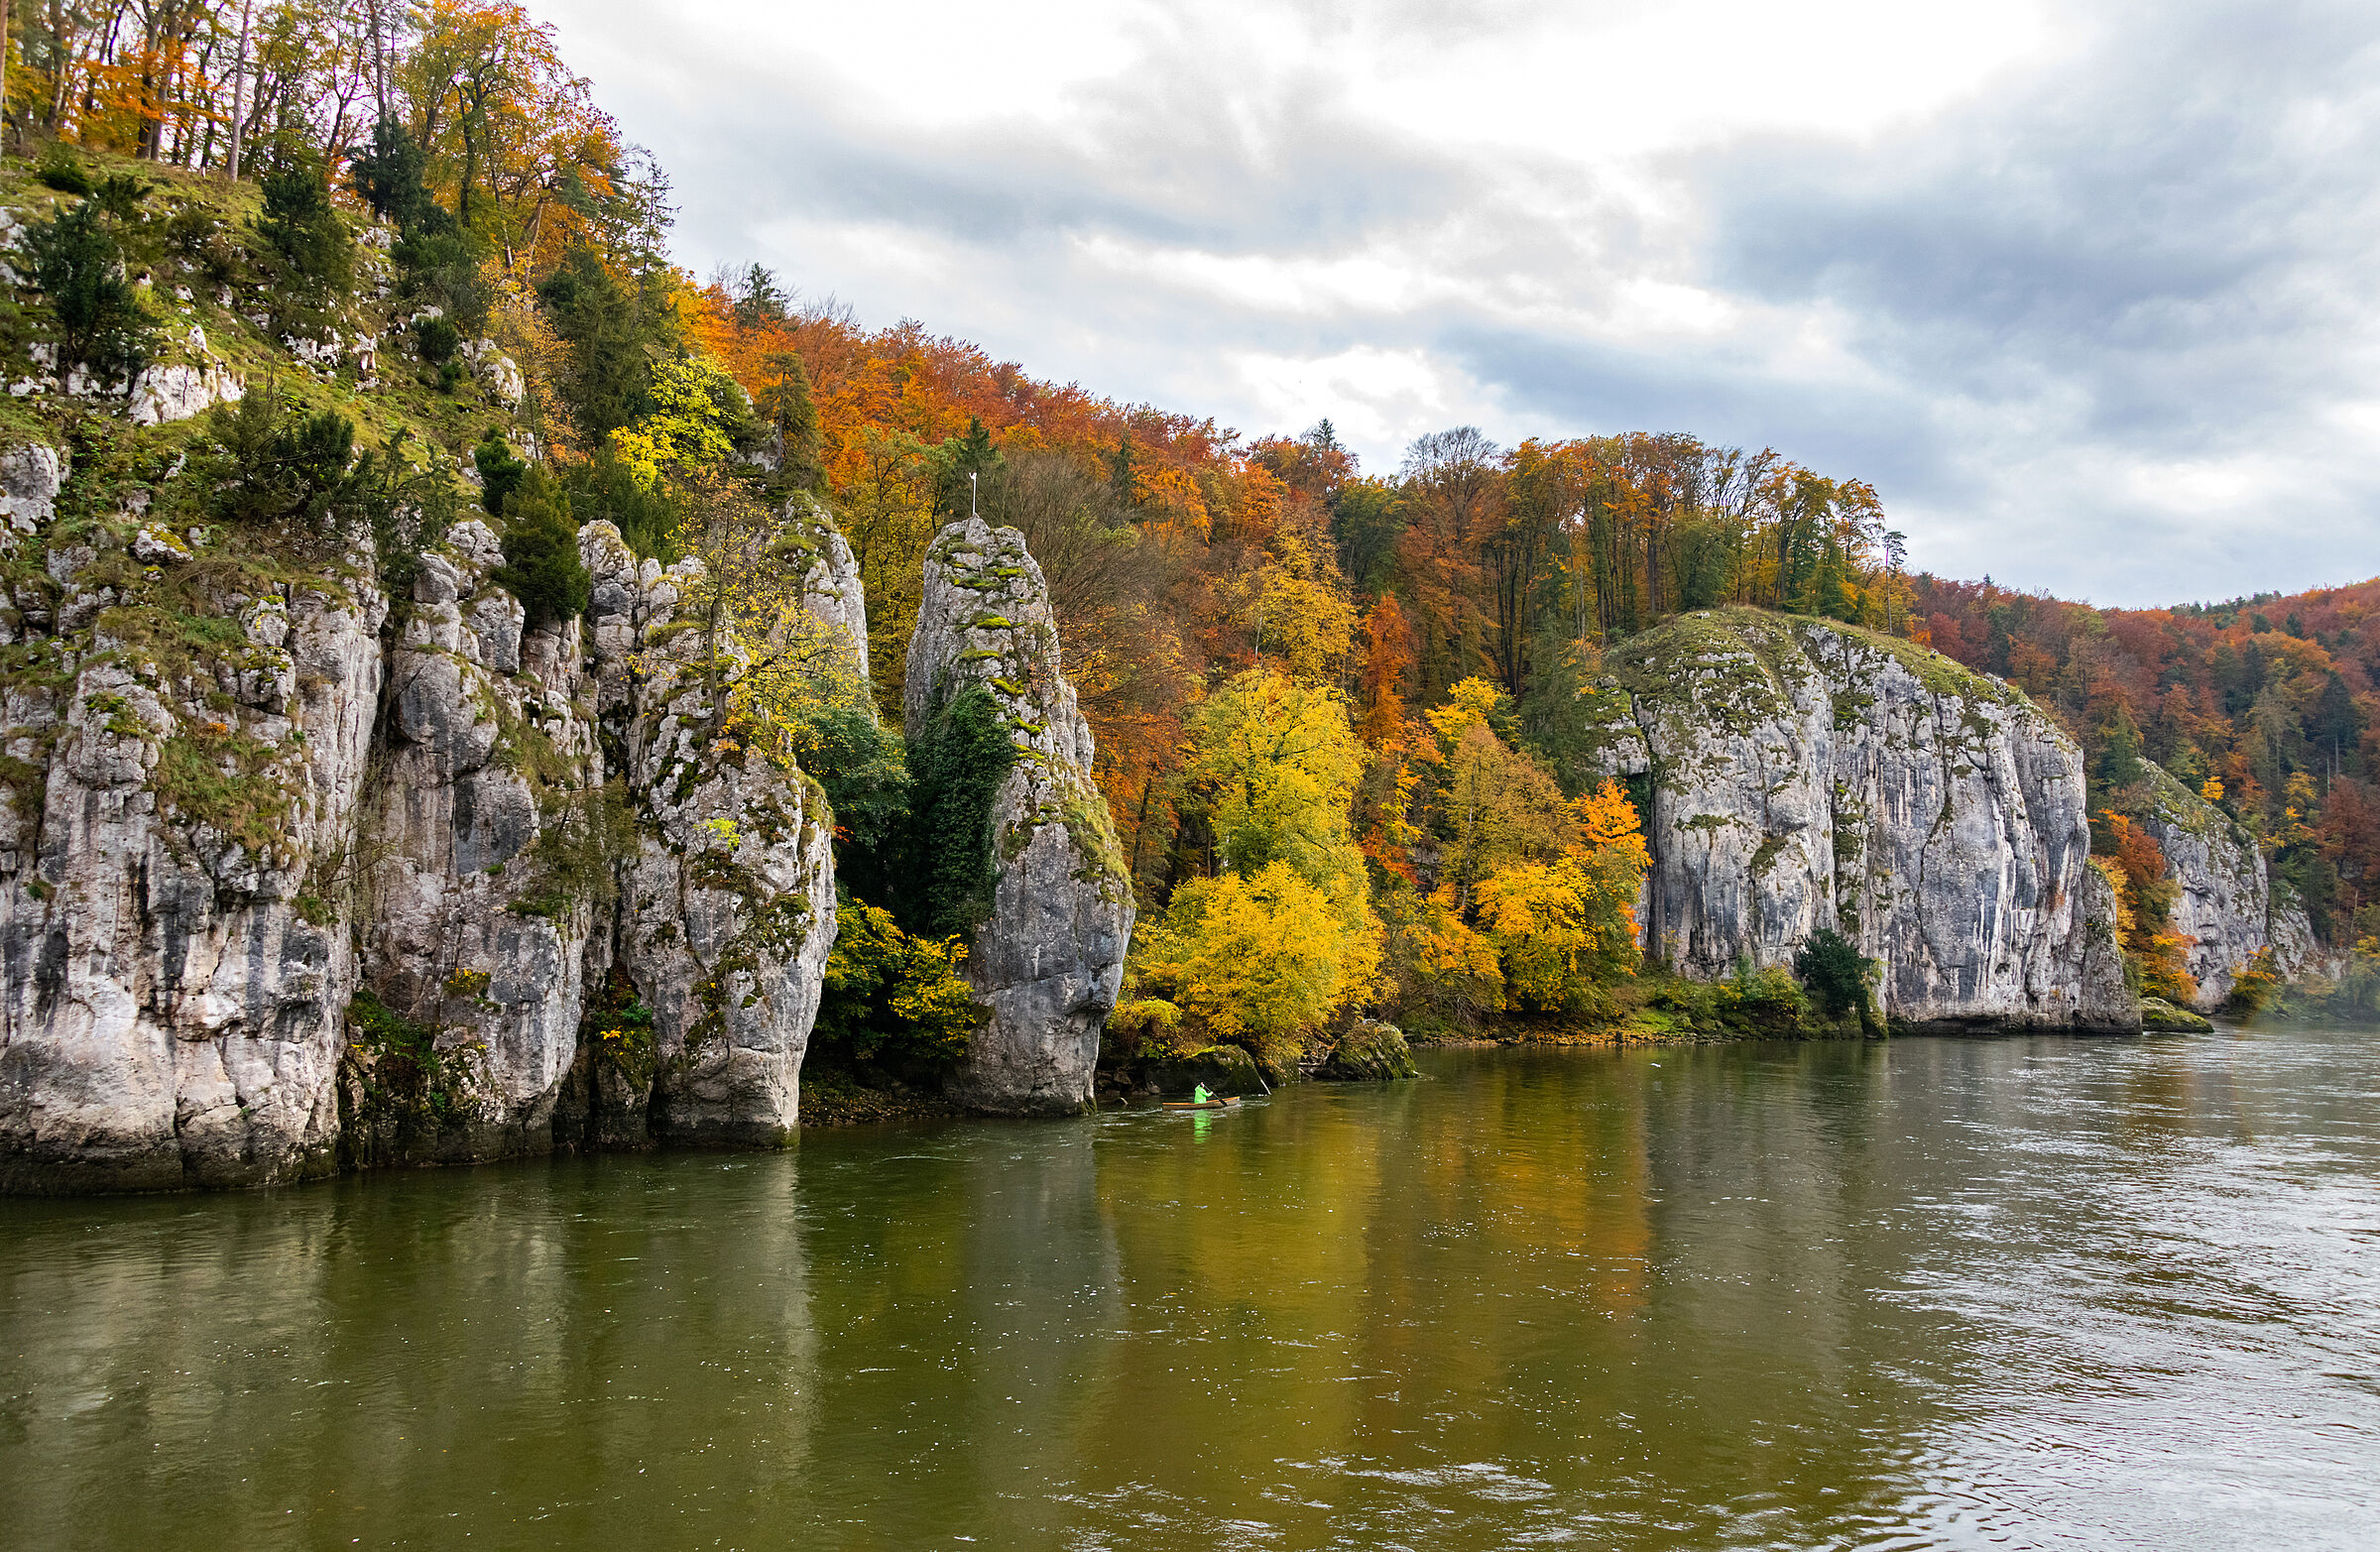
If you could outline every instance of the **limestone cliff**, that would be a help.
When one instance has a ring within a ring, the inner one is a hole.
[[[1748,965],[1785,965],[1820,926],[1835,926],[1880,963],[1882,1013],[1899,1026],[2138,1028],[2138,1009],[2124,985],[2109,888],[2091,866],[2081,755],[2072,742],[2016,691],[1909,644],[1823,622],[1731,609],[1687,616],[1617,647],[1596,695],[1606,769],[1640,779],[1650,796],[1645,828],[1653,859],[1641,920],[1651,951],[1685,975],[1712,979]]]
[[[676,604],[701,570],[635,559],[606,523],[580,535],[597,586],[591,617],[528,629],[521,602],[491,579],[503,553],[488,525],[466,520],[416,557],[401,609],[392,612],[368,546],[163,528],[140,515],[59,517],[60,456],[47,447],[7,459],[10,517],[0,550],[29,545],[41,564],[0,609],[6,748],[0,763],[0,1189],[50,1191],[271,1183],[362,1165],[451,1161],[539,1152],[561,1142],[780,1143],[797,1121],[799,1069],[835,928],[830,817],[817,784],[742,747],[716,712],[734,671],[713,672]],[[588,1028],[591,987],[613,972],[651,1013],[631,1030]]]
[[[790,497],[782,513],[786,561],[798,578],[801,603],[813,618],[820,622],[846,652],[858,678],[864,683],[871,677],[865,592],[857,560],[846,538],[819,503],[803,493]],[[862,703],[873,710],[873,699],[864,698]]]
[[[1133,897],[1104,798],[1092,778],[1093,741],[1062,667],[1046,585],[1019,533],[971,520],[944,528],[927,550],[922,607],[908,651],[903,722],[914,742],[942,709],[977,685],[988,690],[1016,757],[992,803],[998,874],[991,910],[974,931],[965,974],[993,1012],[950,1086],[960,1102],[998,1113],[1065,1112],[1090,1103],[1101,1026],[1118,994],[1134,917]]]
[[[818,1007],[823,969],[837,930],[830,813],[815,780],[787,777],[725,724],[722,684],[698,666],[706,653],[699,626],[677,618],[683,596],[703,582],[700,561],[686,560],[665,571],[654,560],[638,561],[608,522],[581,529],[581,551],[594,581],[593,617],[600,712],[622,750],[622,767],[639,811],[637,852],[628,869],[618,926],[617,959],[654,1015],[652,1131],[666,1140],[729,1145],[784,1141],[797,1122],[800,1066]]]
[[[402,631],[389,652],[389,691],[361,844],[368,908],[362,916],[366,984],[386,1008],[428,1032],[441,1080],[437,1113],[372,1104],[379,1053],[358,1045],[350,1151],[359,1161],[457,1160],[541,1150],[550,1145],[553,1105],[578,1041],[585,961],[597,900],[557,879],[553,853],[590,821],[604,782],[589,689],[581,685],[579,621],[526,631],[523,605],[488,579],[502,558],[497,537],[483,522],[460,523],[438,550],[422,557]]]
[[[81,524],[49,533],[48,586],[20,583],[4,619],[12,671],[6,690],[7,778],[0,805],[0,1186],[15,1190],[144,1189],[290,1180],[335,1168],[339,1122],[335,1083],[357,959],[335,902],[362,793],[383,664],[377,634],[387,609],[364,554],[338,557],[298,583],[198,537],[151,535],[128,524]],[[146,537],[153,565],[133,553]]]
[[[2189,941],[2187,964],[2199,987],[2198,1007],[2204,1012],[2219,1008],[2231,991],[2236,972],[2269,947],[2284,975],[2301,976],[2315,957],[2315,934],[2301,904],[2277,895],[2262,852],[2246,829],[2159,768],[2151,764],[2149,789],[2139,817],[2162,850],[2178,893],[2171,915],[2175,930]]]

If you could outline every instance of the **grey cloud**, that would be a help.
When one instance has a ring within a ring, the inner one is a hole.
[[[693,264],[758,256],[812,293],[840,293],[880,323],[904,313],[1093,390],[1269,429],[1220,362],[1247,353],[1314,359],[1358,346],[1416,350],[1475,381],[1508,417],[1490,435],[1679,428],[1875,481],[1936,566],[2129,603],[2313,583],[2380,570],[2366,448],[2323,428],[2332,410],[2377,394],[2370,278],[2380,220],[2380,28],[2367,6],[2180,3],[2095,9],[2087,57],[2012,73],[1955,109],[1862,146],[1756,136],[1668,162],[1656,171],[1699,215],[1699,246],[1681,255],[1557,152],[1486,166],[1357,114],[1326,51],[1289,69],[1250,68],[1248,42],[1143,31],[1139,63],[1063,103],[1055,126],[1020,116],[944,131],[884,127],[832,73],[789,86],[735,60],[655,59],[598,85],[679,178],[682,249]],[[1454,298],[1394,313],[1347,300],[1315,310],[1222,300],[1195,283],[1100,272],[1076,245],[1100,237],[1181,254],[1335,259],[1386,246],[1424,254],[1460,284]],[[1616,316],[1620,283],[1653,272],[1744,303],[1745,336],[1653,349],[1617,346],[1578,319]],[[2287,468],[2286,486],[2209,517],[2161,510],[2129,484],[2134,472],[2254,451]],[[864,261],[832,271],[763,239],[858,253],[879,228],[954,255],[947,272],[896,285]],[[1544,1],[1486,12],[1413,3],[1392,16],[1406,44],[1487,30],[1523,49]],[[1823,377],[1783,344],[1812,318],[1837,331],[1852,368]],[[1316,3],[1299,9],[1315,33],[1382,27],[1378,10]],[[642,32],[634,13],[579,0],[591,27]]]
[[[2235,8],[2174,6],[2111,38],[2099,54],[2021,92],[1955,114],[1918,139],[1856,156],[1826,148],[1745,147],[1706,172],[1720,225],[1711,260],[1720,284],[1777,302],[1835,301],[1856,320],[1862,352],[1896,374],[1990,402],[2038,396],[2044,375],[2086,391],[2091,412],[2075,430],[2166,449],[2244,433],[2259,417],[2300,411],[2308,395],[2353,389],[2362,363],[2341,357],[2340,344],[2369,330],[2362,275],[2372,256],[2380,128],[2359,101],[2374,89],[2372,13],[2292,7],[2288,25],[2253,25]],[[2288,137],[2315,112],[2347,115],[2348,143],[2318,163],[2293,150]]]
[[[1687,430],[1716,445],[1776,446],[1796,460],[1831,473],[1887,481],[1923,482],[1944,476],[1920,401],[1856,387],[1778,382],[1758,363],[1739,355],[1663,353],[1620,349],[1590,339],[1571,339],[1472,321],[1437,335],[1438,346],[1482,380],[1497,384],[1517,404],[1581,431]],[[1776,433],[1789,427],[1795,434],[1787,441]]]

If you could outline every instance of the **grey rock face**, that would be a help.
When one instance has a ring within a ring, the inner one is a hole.
[[[655,1016],[651,1126],[671,1141],[737,1145],[780,1143],[797,1124],[799,1074],[836,926],[831,820],[823,792],[807,776],[788,776],[722,729],[717,687],[697,668],[704,645],[695,627],[675,620],[680,600],[702,582],[699,561],[683,561],[666,572],[632,555],[611,524],[597,523],[580,531],[581,553],[593,578],[597,677],[607,722],[619,731],[628,782],[642,812],[639,849],[624,885],[615,953]]]
[[[591,685],[581,676],[578,621],[524,634],[523,605],[486,579],[502,555],[493,532],[476,520],[456,527],[443,552],[424,556],[404,632],[391,653],[388,714],[364,828],[369,862],[365,981],[392,1012],[432,1031],[446,1105],[435,1134],[357,1137],[365,1157],[479,1158],[546,1149],[557,1093],[574,1057],[583,1003],[582,973],[596,906],[584,880],[560,881],[537,847],[590,837],[604,799]]]
[[[134,425],[151,425],[188,419],[217,404],[239,401],[244,391],[242,382],[209,348],[202,328],[192,327],[186,341],[186,360],[149,365],[129,386],[128,418]]]
[[[2142,823],[2162,849],[2178,892],[2171,918],[2177,931],[2192,940],[2186,962],[2200,989],[2196,1006],[2203,1012],[2219,1008],[2232,989],[2236,973],[2267,947],[2274,949],[2277,966],[2290,977],[2303,973],[2317,953],[2312,926],[2300,904],[2276,898],[2263,854],[2247,830],[2162,770],[2151,765],[2151,793]]]
[[[344,591],[325,584],[223,605],[249,617],[249,647],[186,674],[134,653],[94,655],[63,694],[25,687],[8,692],[11,754],[40,777],[7,788],[0,887],[0,1186],[23,1192],[275,1183],[334,1168],[341,1030],[356,972],[347,925],[325,897],[354,830],[382,666],[376,635],[386,604],[367,583]]]
[[[1061,1113],[1089,1104],[1101,1028],[1117,998],[1134,917],[1132,893],[1104,798],[1091,777],[1094,743],[1063,671],[1044,579],[1016,531],[991,528],[979,519],[945,527],[927,551],[922,607],[909,649],[903,722],[913,742],[948,701],[978,685],[987,687],[1018,757],[993,802],[995,845],[1001,867],[991,913],[976,929],[964,973],[993,1013],[952,1081],[952,1093],[964,1103],[997,1113]]]
[[[2138,1028],[2137,1006],[2123,984],[2111,890],[2088,862],[2089,840],[2080,751],[2016,691],[1910,645],[1824,623],[1736,610],[1690,615],[1620,646],[1599,700],[1606,769],[1651,780],[1645,830],[1654,860],[1639,920],[1653,951],[1683,974],[1708,980],[1751,966],[1786,965],[1820,926],[1835,926],[1881,963],[1884,1015],[1903,1026]]]
[[[56,500],[63,484],[67,465],[66,454],[44,443],[31,443],[0,452],[0,546],[13,547],[20,536],[32,534],[47,526],[54,516]]]
[[[797,551],[792,562],[800,567],[801,604],[837,639],[850,657],[858,678],[865,683],[871,675],[865,590],[857,560],[848,542],[824,509],[808,495],[797,494],[788,500],[783,516],[788,533],[793,536]]]

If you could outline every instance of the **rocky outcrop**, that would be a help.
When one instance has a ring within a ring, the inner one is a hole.
[[[782,513],[786,561],[797,577],[800,603],[840,646],[858,679],[864,684],[871,678],[865,590],[857,560],[846,538],[823,508],[810,496],[798,493],[789,499]],[[863,703],[873,710],[873,698],[863,696]]]
[[[457,526],[439,550],[422,557],[402,633],[391,651],[384,728],[365,824],[368,896],[365,982],[388,1011],[423,1029],[434,1053],[436,1104],[371,1070],[383,1054],[358,1042],[359,1090],[384,1094],[388,1107],[352,1103],[351,1153],[363,1161],[481,1158],[548,1149],[554,1106],[578,1040],[588,940],[609,883],[603,846],[612,825],[594,729],[592,684],[583,682],[577,620],[526,632],[523,605],[488,579],[503,557],[494,532],[475,520]]]
[[[685,560],[668,569],[635,558],[610,523],[596,523],[580,531],[581,552],[594,582],[593,628],[600,712],[615,741],[638,815],[638,847],[624,884],[615,948],[616,960],[652,1013],[651,1128],[660,1139],[699,1144],[769,1144],[786,1140],[798,1118],[799,1075],[836,927],[831,821],[823,791],[808,776],[788,776],[731,728],[723,706],[729,678],[704,669],[709,649],[697,624],[677,618],[681,602],[705,583],[700,561]]]
[[[2153,997],[2143,997],[2141,1005],[2142,1028],[2149,1032],[2192,1033],[2212,1033],[2213,1026],[2207,1018],[2189,1009],[2179,1008]]]
[[[2230,994],[2236,973],[2269,947],[2282,974],[2293,979],[2305,973],[2316,955],[2315,935],[2302,905],[2276,895],[2263,853],[2246,829],[2158,767],[2149,765],[2150,782],[2138,818],[2161,848],[2177,892],[2171,917],[2175,930],[2188,941],[2187,964],[2200,989],[2196,1005],[2202,1012],[2219,1008]]]
[[[1396,1025],[1373,1019],[1361,1019],[1339,1038],[1313,1075],[1326,1081],[1382,1081],[1413,1078],[1420,1075],[1402,1031]]]
[[[2137,1005],[2124,986],[2110,888],[2092,867],[2080,751],[2016,690],[1910,644],[1823,622],[1729,609],[1686,616],[1616,648],[1595,696],[1603,768],[1638,779],[1650,796],[1645,829],[1653,860],[1639,921],[1651,951],[1682,974],[1710,980],[1749,967],[1785,966],[1821,926],[1837,927],[1879,963],[1882,1013],[1899,1027],[2138,1028]]]
[[[238,376],[210,350],[203,329],[193,325],[179,353],[186,359],[156,362],[146,368],[129,384],[126,415],[134,425],[154,425],[191,418],[218,404],[235,402],[243,398],[244,388]]]
[[[1199,1047],[1182,1055],[1157,1058],[1142,1065],[1148,1090],[1167,1098],[1188,1099],[1201,1084],[1213,1094],[1227,1096],[1253,1096],[1266,1091],[1253,1057],[1237,1044]]]
[[[0,548],[13,548],[22,537],[39,532],[51,522],[67,467],[66,455],[60,450],[37,441],[0,452]]]
[[[1133,896],[1104,798],[1092,778],[1094,743],[1063,670],[1045,583],[1019,533],[974,519],[943,528],[927,551],[921,612],[908,650],[903,721],[912,743],[931,736],[937,715],[976,686],[985,690],[1016,756],[992,804],[992,836],[999,869],[990,911],[975,927],[965,975],[993,1012],[950,1084],[960,1102],[995,1113],[1062,1113],[1090,1103],[1101,1027],[1117,997],[1134,916]]]
[[[5,694],[9,776],[0,841],[0,1185],[12,1190],[140,1189],[280,1182],[335,1167],[338,1062],[356,965],[339,897],[362,792],[383,662],[377,635],[386,607],[359,552],[307,585],[276,584],[218,561],[217,618],[238,622],[238,637],[177,635],[173,616],[120,602],[73,609],[75,600],[113,598],[131,557],[86,543],[61,547],[64,607],[21,612],[22,657],[43,670],[12,675]],[[88,634],[60,626],[70,612],[90,622]]]

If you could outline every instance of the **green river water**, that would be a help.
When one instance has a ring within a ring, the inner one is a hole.
[[[2230,1031],[2202,1037],[2042,1038],[1436,1053],[1417,1084],[1301,1088],[1222,1116],[1137,1111],[1069,1122],[932,1124],[807,1134],[786,1154],[628,1156],[371,1177],[266,1193],[0,1205],[0,1544],[15,1548],[540,1547],[988,1548],[2380,1547],[2380,1035]]]

